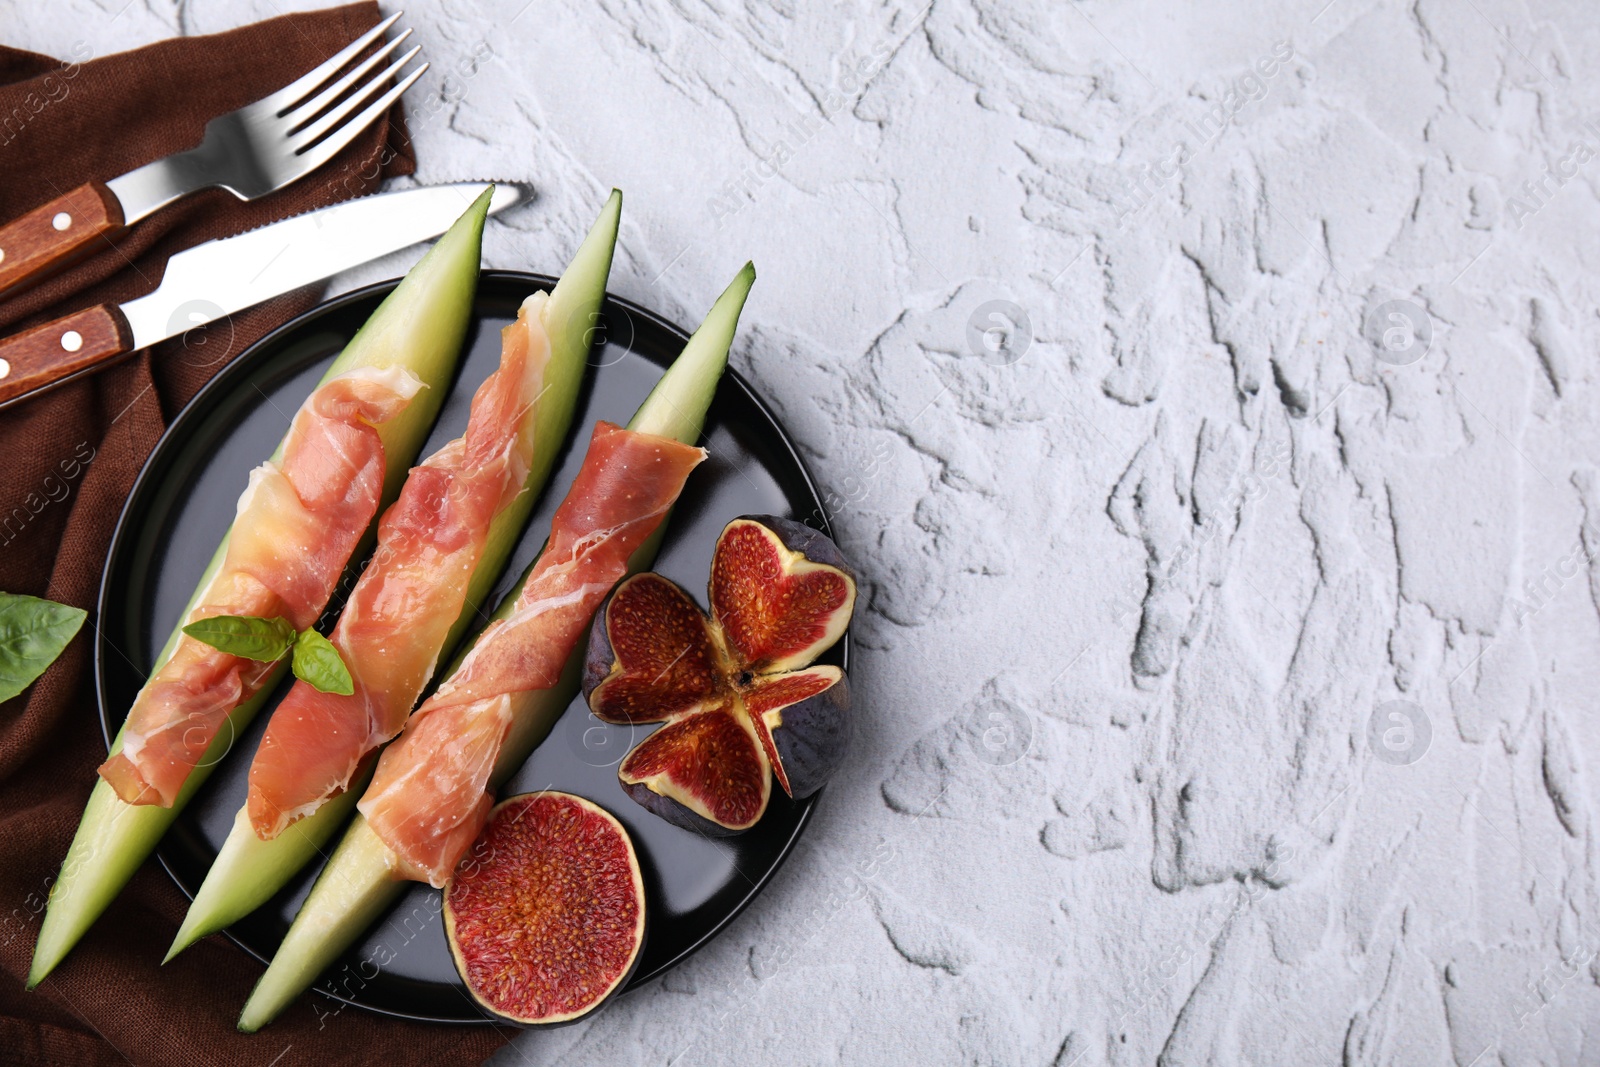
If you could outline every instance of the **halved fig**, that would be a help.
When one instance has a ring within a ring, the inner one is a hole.
[[[484,830],[444,891],[444,925],[457,968],[473,997],[490,1012],[529,1026],[572,1022],[594,1010],[625,983],[637,964],[645,934],[645,898],[639,863],[628,834],[613,816],[588,800],[570,794],[550,791],[513,796],[494,807]]]
[[[674,824],[716,836],[752,827],[767,809],[773,776],[789,795],[801,799],[819,790],[843,759],[851,733],[848,682],[839,667],[810,665],[840,638],[851,620],[856,594],[855,576],[835,544],[820,531],[774,516],[745,516],[731,521],[718,538],[709,580],[710,618],[678,585],[655,573],[638,574],[619,585],[592,623],[584,680],[586,698],[596,718],[613,723],[665,723],[624,757],[618,772],[625,789],[635,801]]]

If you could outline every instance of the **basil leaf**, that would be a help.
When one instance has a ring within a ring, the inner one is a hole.
[[[288,651],[295,639],[295,630],[291,623],[280,617],[270,619],[248,616],[221,615],[198,620],[183,627],[183,633],[228,654],[263,662],[277,661]]]
[[[22,692],[50,666],[76,635],[87,615],[84,610],[42,599],[18,594],[0,593],[0,701],[8,700]]]
[[[296,676],[321,692],[348,696],[354,693],[353,681],[336,647],[326,638],[313,629],[307,629],[299,634],[295,642],[292,669]]]

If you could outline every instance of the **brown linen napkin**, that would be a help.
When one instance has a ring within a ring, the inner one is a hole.
[[[479,1063],[503,1042],[494,1030],[429,1027],[349,1009],[330,1016],[334,1002],[307,996],[258,1035],[241,1035],[233,1024],[262,967],[218,936],[159,966],[188,902],[152,859],[60,967],[32,994],[22,990],[46,899],[106,750],[97,722],[90,652],[94,605],[110,535],[133,479],[170,418],[212,374],[268,329],[313,305],[319,294],[307,289],[159,346],[120,365],[0,413],[0,590],[44,596],[91,610],[90,624],[32,689],[0,708],[0,1064],[178,1064]],[[379,19],[378,7],[371,2],[286,16],[210,37],[171,40],[119,55],[57,59],[0,47],[0,218],[9,219],[91,178],[105,179],[198,141],[207,119],[265,95],[321,61]],[[251,205],[215,189],[170,206],[60,276],[0,304],[0,331],[6,332],[100,301],[138,296],[158,283],[167,256],[194,244],[377,189],[384,176],[410,173],[415,166],[397,109],[316,174]]]

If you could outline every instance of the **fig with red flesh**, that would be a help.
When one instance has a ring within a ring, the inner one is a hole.
[[[709,583],[710,617],[677,585],[656,573],[639,574],[619,585],[592,624],[584,681],[587,699],[595,717],[610,723],[665,723],[623,758],[618,775],[631,798],[674,824],[709,834],[732,834],[752,827],[767,809],[773,777],[790,796],[801,799],[819,790],[844,757],[851,731],[848,682],[839,667],[810,665],[842,636],[850,620],[857,592],[853,572],[829,537],[802,524],[771,516],[745,516],[728,523],[717,541]]]
[[[627,832],[612,815],[589,801],[570,794],[548,791],[510,797],[495,807],[484,830],[444,891],[444,925],[457,968],[474,998],[487,1010],[529,1026],[566,1023],[590,1013],[626,982],[638,961],[646,929],[644,891],[639,863]]]

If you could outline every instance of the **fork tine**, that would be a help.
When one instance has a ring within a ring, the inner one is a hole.
[[[412,30],[408,28],[358,65],[336,83],[305,102],[294,106],[282,117],[290,123],[286,133],[293,133],[311,122],[321,112],[340,97],[353,85],[381,62],[412,34]]]
[[[308,169],[314,169],[322,165],[388,109],[430,66],[424,62],[420,67],[366,108],[356,117],[319,144],[299,156],[300,163]]]
[[[309,146],[318,139],[340,125],[344,119],[364,103],[421,50],[419,46],[414,46],[384,70],[327,113],[289,138],[288,147],[293,151],[298,151]],[[411,76],[413,81],[419,70]]]
[[[402,15],[404,11],[398,11],[353,41],[343,49],[289,85],[262,100],[260,104],[267,106],[275,114],[281,114],[313,92],[370,44],[385,33]]]

